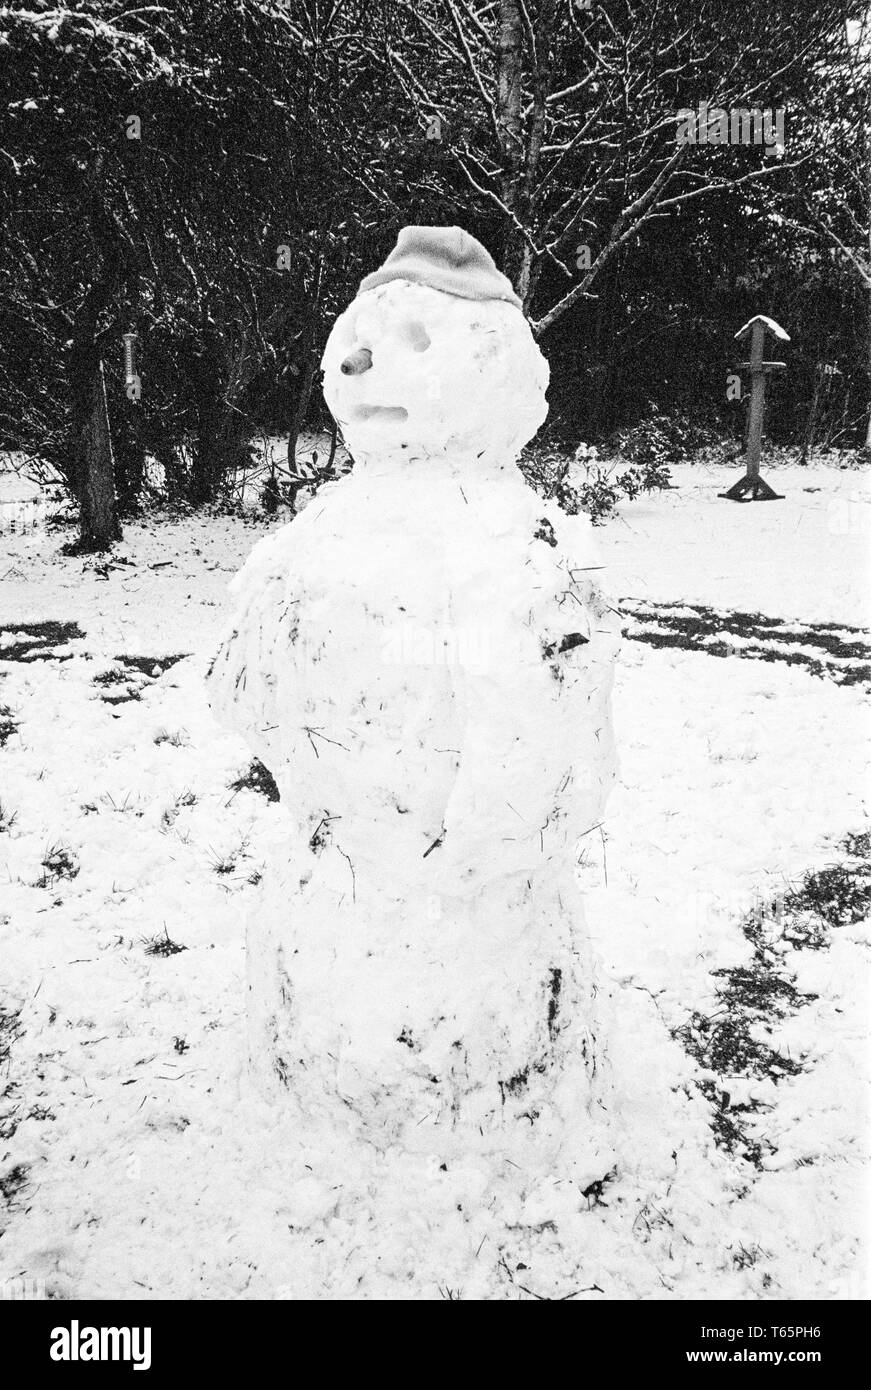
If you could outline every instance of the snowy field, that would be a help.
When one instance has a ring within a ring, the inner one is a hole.
[[[811,910],[835,882],[867,901],[866,706],[871,509],[864,474],[815,466],[767,473],[785,500],[740,506],[717,498],[735,470],[675,467],[676,490],[628,504],[599,533],[607,589],[626,617],[615,699],[621,778],[602,825],[585,836],[582,873],[590,924],[613,991],[612,1065],[625,1084],[617,1099],[618,1169],[584,1195],[540,1188],[524,1195],[471,1166],[444,1172],[393,1154],[373,1158],[338,1133],[298,1135],[249,1092],[245,1074],[244,921],[283,812],[257,785],[234,788],[252,761],[246,747],[216,727],[201,682],[227,608],[225,587],[264,527],[222,516],[129,526],[114,557],[62,558],[62,532],[0,537],[0,1278],[36,1280],[51,1298],[841,1298],[867,1296],[867,922],[857,910]]]

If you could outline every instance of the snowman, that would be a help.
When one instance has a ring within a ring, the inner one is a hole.
[[[323,357],[324,393],[354,460],[351,474],[325,487],[293,523],[261,540],[233,584],[236,610],[209,671],[210,698],[220,720],[241,734],[277,780],[285,820],[249,926],[247,947],[251,1062],[262,1084],[305,1126],[350,1127],[360,1142],[447,1160],[473,1151],[528,1174],[558,1173],[579,1182],[603,1176],[609,1165],[603,1007],[576,879],[579,842],[599,822],[615,770],[609,706],[616,626],[595,582],[599,568],[587,518],[566,515],[528,487],[514,461],[546,417],[547,367],[509,282],[479,243],[460,228],[406,227],[383,267],[367,277],[332,329]]]

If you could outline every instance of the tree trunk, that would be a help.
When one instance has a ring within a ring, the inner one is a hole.
[[[816,362],[815,367],[815,380],[809,413],[803,435],[800,459],[801,465],[806,465],[810,451],[813,446],[822,380],[822,362]]]
[[[295,468],[298,439],[304,425],[318,362],[316,352],[319,301],[322,269],[321,258],[319,254],[315,260],[310,291],[308,298],[308,311],[302,333],[300,352],[302,363],[298,394],[288,432],[287,468],[291,473]]]
[[[871,133],[867,121],[862,127],[862,139],[864,146],[864,173],[865,177],[864,200],[864,221],[867,232],[864,287],[867,294],[867,308],[866,323],[868,334],[868,354],[867,361],[868,379],[867,386],[868,420],[865,444],[866,449],[871,451]],[[867,22],[862,32],[863,40],[867,43],[868,31]]]
[[[189,500],[197,506],[214,500],[231,473],[249,463],[247,446],[250,438],[250,421],[243,407],[246,390],[254,373],[255,362],[246,331],[234,342],[212,326],[203,325],[200,333],[199,350],[195,358],[193,375],[196,398],[197,421],[189,488]]]
[[[150,451],[163,471],[164,487],[167,497],[173,501],[180,501],[188,496],[190,489],[188,471],[184,457],[179,448],[165,436],[161,435],[151,441]]]
[[[128,414],[114,419],[114,450],[116,487],[119,511],[126,515],[137,511],[144,484],[146,455],[140,420],[136,413],[138,407],[130,405]]]
[[[497,127],[502,165],[502,200],[512,217],[512,221],[506,228],[503,252],[503,270],[516,288],[524,277],[526,241],[513,220],[522,221],[523,118],[522,113],[523,30],[519,0],[500,0],[497,63]]]
[[[197,421],[189,485],[189,501],[196,507],[214,500],[227,463],[227,408],[221,398],[222,374],[218,346],[203,334],[203,344],[194,364]]]
[[[535,258],[529,237],[534,234],[541,153],[545,135],[556,7],[556,0],[539,0],[533,31],[527,34],[521,0],[500,0],[497,61],[496,127],[502,164],[502,200],[510,215],[503,252],[503,267],[528,313],[541,269],[541,262]],[[523,86],[526,43],[529,47],[531,100],[526,99]]]
[[[113,457],[102,362],[97,345],[92,342],[75,346],[70,361],[73,426],[73,489],[80,506],[80,538],[78,548],[84,551],[104,551],[121,538],[116,502]]]
[[[216,482],[219,475],[217,426],[218,416],[216,394],[210,382],[202,381],[199,385],[199,396],[197,406],[197,425],[189,486],[189,499],[193,505],[200,506],[212,500],[216,489]]]
[[[871,282],[866,287],[868,298],[868,312],[867,316],[868,332],[868,421],[865,444],[866,449],[871,450]],[[869,263],[871,263],[871,251],[869,251]]]
[[[288,471],[294,472],[296,463],[296,453],[299,436],[304,426],[309,404],[317,365],[312,343],[309,347],[305,364],[300,378],[298,395],[288,433],[287,464]]]
[[[591,402],[587,427],[589,435],[593,437],[608,433],[614,424],[611,402],[617,360],[616,339],[619,306],[618,293],[618,264],[612,261],[605,269],[600,279],[600,289],[596,305],[590,356],[592,365]]]
[[[331,439],[329,455],[325,470],[325,474],[332,474],[337,446],[337,439],[338,427],[336,419],[331,414],[330,419]]]

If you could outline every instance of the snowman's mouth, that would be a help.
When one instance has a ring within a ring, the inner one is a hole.
[[[367,404],[354,405],[351,413],[354,420],[365,422],[376,421],[403,423],[408,420],[408,412],[405,408]]]

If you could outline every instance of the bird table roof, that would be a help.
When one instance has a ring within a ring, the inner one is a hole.
[[[737,340],[748,334],[756,323],[761,323],[778,338],[787,342],[791,341],[789,336],[784,329],[771,318],[764,315],[756,315],[750,320],[734,335]]]

